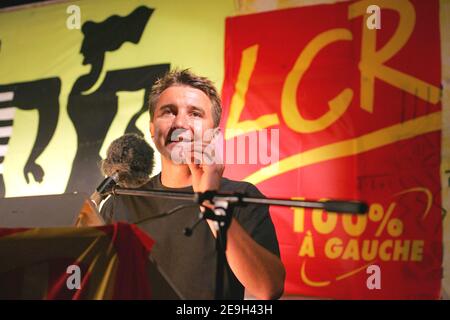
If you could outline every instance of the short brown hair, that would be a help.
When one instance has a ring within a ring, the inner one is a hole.
[[[149,108],[150,118],[153,119],[157,101],[164,90],[172,86],[179,85],[186,85],[200,90],[208,96],[212,103],[212,115],[215,128],[219,126],[222,109],[220,97],[212,81],[207,78],[196,75],[188,69],[180,70],[176,69],[166,73],[162,78],[158,79],[152,87],[149,98]]]

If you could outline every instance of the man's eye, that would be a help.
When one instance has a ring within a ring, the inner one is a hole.
[[[191,114],[195,117],[202,117],[202,113],[198,112],[194,112]]]
[[[162,115],[171,114],[173,113],[171,110],[167,109],[163,110],[161,113]]]

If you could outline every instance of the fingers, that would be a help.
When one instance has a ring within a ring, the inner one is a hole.
[[[218,190],[220,186],[220,182],[224,169],[224,165],[215,163],[213,157],[203,149],[201,144],[196,146],[192,144],[186,147],[185,151],[185,160],[192,174],[192,184],[195,192],[203,192],[209,190]]]
[[[217,156],[215,148],[210,145],[197,143],[179,143],[177,146],[176,154],[181,156],[183,158],[183,162],[187,164],[208,165],[216,164],[220,164],[221,162]]]

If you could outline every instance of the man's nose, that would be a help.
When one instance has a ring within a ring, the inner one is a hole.
[[[186,114],[183,113],[185,112],[179,112],[175,118],[174,123],[174,127],[179,128],[188,129],[190,128],[189,124],[189,120]]]

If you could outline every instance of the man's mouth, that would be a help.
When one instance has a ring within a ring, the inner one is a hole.
[[[182,142],[187,143],[192,142],[192,140],[186,137],[180,136],[174,138],[170,136],[166,139],[165,145],[168,146],[168,145]]]

